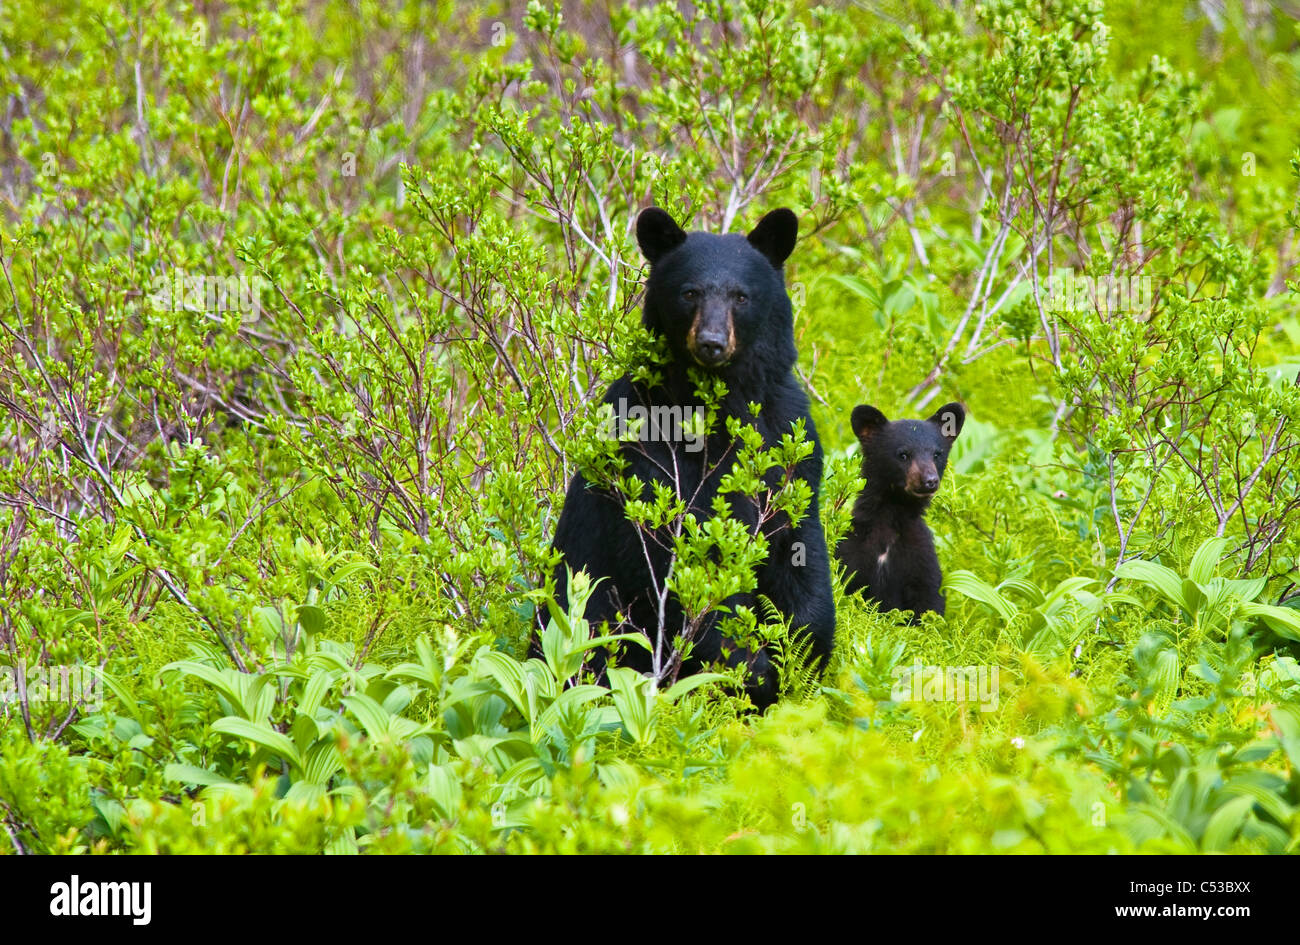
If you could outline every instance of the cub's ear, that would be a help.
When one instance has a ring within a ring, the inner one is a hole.
[[[756,249],[764,255],[775,268],[780,269],[795,247],[798,228],[797,216],[790,209],[782,208],[769,212],[748,235],[747,239]]]
[[[958,437],[965,420],[965,411],[961,404],[953,402],[940,407],[927,421],[939,428],[940,434],[951,443]]]
[[[857,405],[851,413],[851,425],[854,433],[860,441],[864,442],[874,435],[889,422],[883,413],[873,406],[867,405]]]
[[[636,223],[636,233],[639,246],[647,261],[653,265],[661,258],[686,240],[687,235],[664,209],[651,207],[644,210],[638,215]]]

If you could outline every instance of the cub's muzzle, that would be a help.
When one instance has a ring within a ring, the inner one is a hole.
[[[939,488],[940,478],[936,467],[931,464],[918,464],[911,465],[908,472],[905,489],[912,496],[923,499],[933,497]]]

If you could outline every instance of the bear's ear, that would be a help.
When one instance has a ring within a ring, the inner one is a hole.
[[[940,407],[927,421],[939,428],[940,434],[951,443],[958,437],[965,420],[965,411],[961,404],[953,402]]]
[[[775,268],[780,269],[795,247],[798,228],[797,216],[790,209],[782,208],[769,212],[748,235],[747,239],[751,245],[764,255]]]
[[[851,425],[854,433],[860,441],[865,441],[875,434],[889,422],[883,413],[872,405],[857,405],[851,413]]]
[[[637,216],[636,231],[638,243],[645,258],[653,265],[661,258],[686,240],[687,235],[664,209],[651,207],[644,210]]]

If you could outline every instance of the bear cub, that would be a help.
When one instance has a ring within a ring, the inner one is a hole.
[[[723,608],[759,607],[759,595],[765,596],[799,633],[809,635],[812,653],[824,667],[834,640],[834,606],[828,552],[817,509],[823,459],[806,395],[796,380],[792,306],[784,284],[783,265],[796,243],[798,220],[787,208],[769,212],[748,235],[684,231],[664,209],[648,208],[636,219],[636,239],[650,267],[645,291],[644,326],[667,342],[667,360],[652,379],[627,375],[614,382],[603,400],[613,411],[636,410],[647,418],[703,413],[696,390],[698,376],[715,377],[727,385],[715,428],[686,437],[670,430],[619,445],[627,474],[644,482],[644,499],[653,500],[655,486],[671,491],[702,523],[713,516],[718,499],[730,505],[732,515],[754,530],[761,527],[768,540],[768,559],[757,568],[755,592],[737,594],[724,601]],[[701,622],[687,618],[679,601],[663,589],[675,563],[672,534],[642,531],[627,519],[625,498],[577,473],[571,480],[552,544],[564,558],[554,572],[557,602],[567,608],[567,568],[584,569],[598,583],[585,613],[594,627],[608,621],[610,632],[638,631],[647,635],[653,650],[624,645],[619,654],[621,664],[662,679],[693,673],[716,661],[747,666],[750,697],[760,710],[777,699],[777,671],[764,650],[748,653],[724,637],[715,611]],[[812,493],[805,517],[792,523],[783,511],[761,524],[755,503],[726,489],[739,448],[724,426],[728,415],[754,425],[770,447],[801,421],[814,451],[794,469]],[[690,658],[675,666],[673,657],[682,636],[694,642]],[[606,663],[606,654],[597,650],[586,665],[601,679]],[[750,403],[760,404],[758,416],[750,415]]]
[[[962,429],[966,411],[959,403],[947,403],[926,420],[889,421],[875,406],[858,405],[851,414],[851,426],[862,447],[862,476],[867,482],[853,509],[851,529],[835,551],[848,576],[846,592],[863,594],[879,603],[881,611],[909,610],[914,624],[927,610],[944,614],[945,601],[940,591],[942,576],[931,533],[923,517],[940,484],[951,447]]]

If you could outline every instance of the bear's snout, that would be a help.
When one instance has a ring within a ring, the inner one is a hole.
[[[908,471],[906,486],[907,491],[918,498],[927,498],[934,495],[937,491],[940,483],[940,477],[937,469],[933,463],[915,462],[910,467]]]
[[[718,368],[728,363],[736,353],[736,341],[734,319],[729,306],[719,301],[709,300],[698,309],[687,337],[687,348],[692,358],[703,367]]]

